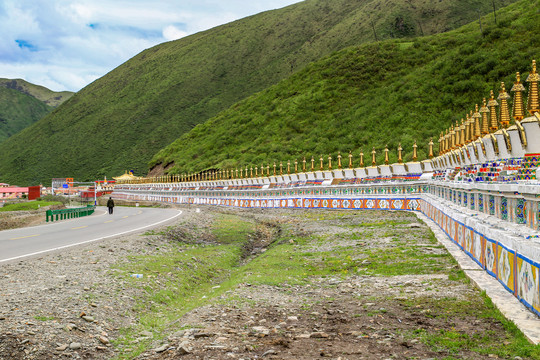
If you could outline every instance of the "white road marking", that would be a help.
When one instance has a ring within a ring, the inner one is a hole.
[[[41,254],[71,247],[85,244],[101,240],[108,238],[114,237],[141,230],[150,227],[155,226],[173,219],[181,215],[183,211],[179,210],[178,214],[175,215],[162,221],[145,226],[139,228],[126,231],[115,234],[109,235],[102,237],[81,242],[67,245],[46,250],[36,252],[19,256],[6,259],[0,261],[0,263],[15,260],[22,258]]]

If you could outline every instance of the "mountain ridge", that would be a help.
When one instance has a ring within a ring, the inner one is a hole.
[[[31,96],[54,108],[56,108],[72,96],[75,93],[68,91],[57,92],[40,85],[33,84],[22,79],[14,79],[0,78],[0,87],[12,89]]]

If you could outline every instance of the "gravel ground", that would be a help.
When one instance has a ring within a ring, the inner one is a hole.
[[[437,359],[449,354],[434,350],[409,334],[419,329],[455,329],[472,335],[488,331],[503,334],[502,325],[491,320],[472,317],[448,318],[436,315],[445,311],[430,302],[439,299],[468,299],[479,292],[465,281],[452,281],[446,273],[414,275],[380,276],[358,273],[344,278],[311,278],[307,284],[277,286],[244,284],[218,297],[209,305],[192,310],[180,319],[163,340],[153,341],[151,349],[139,355],[137,359],[311,359],[319,358],[344,359]],[[144,295],[142,291],[129,286],[130,282],[110,267],[126,260],[129,255],[156,254],[170,251],[171,245],[159,237],[139,234],[126,236],[43,256],[0,265],[0,359],[109,359],[121,354],[110,342],[120,336],[120,329],[137,323],[137,314],[133,309],[137,298]],[[208,208],[199,213],[185,207],[182,220],[201,227],[208,226],[214,211],[253,216],[258,221],[286,221],[299,234],[320,234],[328,236],[328,240],[311,246],[314,253],[356,246],[378,252],[392,247],[392,236],[385,227],[376,225],[383,213],[385,222],[395,218],[394,230],[399,232],[402,240],[411,242],[412,246],[426,253],[445,253],[444,249],[421,240],[430,232],[424,224],[419,224],[414,215],[388,212],[363,212],[361,220],[353,214],[336,219],[324,219],[330,212],[313,212],[272,210],[254,211]],[[464,351],[456,358],[483,359],[494,358]],[[151,333],[140,333],[141,338],[153,337]]]

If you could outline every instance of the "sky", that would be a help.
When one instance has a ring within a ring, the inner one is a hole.
[[[0,78],[20,78],[56,91],[77,91],[131,58],[143,50],[163,42],[174,40],[263,11],[284,7],[301,0],[0,0]]]

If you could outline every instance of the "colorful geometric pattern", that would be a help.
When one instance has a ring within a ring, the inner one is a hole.
[[[517,257],[517,279],[516,283],[517,289],[517,296],[519,300],[532,310],[538,314],[540,314],[539,277],[539,265],[518,254]]]
[[[484,202],[483,195],[481,192],[478,196],[478,207],[480,212],[484,212]]]
[[[493,195],[489,195],[489,214],[491,215],[495,215],[495,199]]]
[[[526,154],[523,159],[521,166],[518,172],[518,177],[517,175],[518,180],[536,180],[536,171],[540,165],[540,154]]]
[[[486,239],[486,243],[484,255],[485,263],[485,269],[488,273],[494,277],[497,277],[496,273],[497,267],[497,243],[492,241],[493,240]]]
[[[513,293],[515,289],[514,287],[515,257],[515,251],[511,250],[504,246],[498,243],[498,248],[497,257],[498,261],[497,266],[497,278],[507,289],[509,291]]]
[[[516,201],[515,216],[515,221],[519,224],[525,224],[526,222],[526,204],[525,199],[517,199]]]
[[[508,218],[508,200],[506,197],[502,197],[501,202],[501,217],[503,220],[507,220]]]

